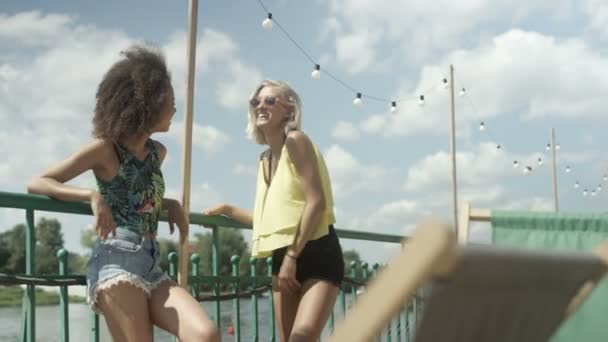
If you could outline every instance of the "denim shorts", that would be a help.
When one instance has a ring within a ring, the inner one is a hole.
[[[149,238],[126,228],[116,228],[116,237],[103,240],[98,239],[87,265],[87,302],[94,311],[101,314],[97,306],[97,298],[100,291],[108,289],[119,283],[128,283],[143,290],[147,296],[162,282],[171,279],[160,269],[160,252],[157,240]]]

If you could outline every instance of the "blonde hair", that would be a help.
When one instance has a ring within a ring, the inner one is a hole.
[[[250,97],[250,100],[258,97],[260,91],[265,87],[270,87],[279,89],[281,96],[291,108],[285,128],[285,134],[293,130],[301,130],[301,114],[302,106],[301,101],[298,95],[286,82],[273,80],[263,80],[256,88]],[[249,138],[262,145],[267,144],[266,140],[263,134],[256,125],[256,116],[255,109],[249,106],[248,111],[248,121],[246,131]]]

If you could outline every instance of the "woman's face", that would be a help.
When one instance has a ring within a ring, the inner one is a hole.
[[[172,87],[169,96],[165,102],[160,114],[159,119],[152,129],[152,132],[166,132],[169,130],[173,116],[174,116],[176,111],[175,104],[175,100]]]
[[[283,130],[285,125],[289,118],[290,112],[290,107],[284,98],[281,93],[279,88],[266,86],[260,90],[257,96],[250,101],[250,105],[255,115],[255,122],[256,126],[266,132],[273,130]]]

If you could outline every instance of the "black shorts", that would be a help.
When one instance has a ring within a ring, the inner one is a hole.
[[[308,241],[297,259],[296,278],[301,284],[307,280],[312,279],[317,279],[329,281],[339,288],[344,277],[344,262],[341,247],[336,233],[334,227],[330,224],[328,234],[318,239]],[[279,249],[274,250],[272,254],[272,275],[278,275],[288,247],[284,247]]]

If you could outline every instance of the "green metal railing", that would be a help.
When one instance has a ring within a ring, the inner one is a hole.
[[[277,341],[271,284],[271,258],[266,259],[267,275],[256,275],[256,265],[259,261],[253,258],[249,260],[249,276],[239,276],[239,256],[231,257],[232,270],[231,275],[218,275],[219,238],[221,227],[251,229],[251,227],[221,216],[207,216],[196,213],[190,213],[190,224],[211,226],[212,238],[212,275],[199,275],[200,257],[194,253],[190,259],[190,271],[188,285],[192,295],[200,301],[213,301],[214,305],[212,316],[221,332],[221,300],[232,300],[232,321],[234,340],[241,341],[241,297],[246,296],[251,302],[251,341],[260,341],[260,337],[258,297],[264,292],[268,301],[269,322],[268,340]],[[49,282],[60,285],[60,303],[61,341],[69,341],[68,287],[75,284],[86,285],[86,279],[81,275],[69,275],[67,271],[67,252],[61,249],[57,254],[59,265],[59,274],[48,276],[34,276],[35,254],[35,231],[34,212],[40,211],[86,215],[92,215],[90,204],[58,201],[44,196],[4,192],[0,192],[0,208],[13,208],[25,210],[26,216],[25,244],[26,260],[25,275],[22,284],[27,284],[24,294],[22,341],[27,342],[36,341],[36,315],[35,280]],[[356,302],[357,290],[366,282],[377,274],[380,265],[375,264],[371,273],[366,262],[361,265],[362,272],[359,276],[356,271],[358,264],[350,263],[350,275],[347,279],[351,286],[350,297],[351,305]],[[403,236],[339,229],[335,229],[341,239],[352,239],[377,242],[402,243]],[[415,319],[416,303],[406,305],[402,314],[396,317],[396,340],[401,341],[402,334],[408,342],[411,334],[409,310],[413,309]],[[92,311],[90,336],[91,341],[99,341],[99,316]],[[177,253],[170,253],[168,274],[173,279],[177,279],[178,259]],[[346,291],[341,288],[336,306],[343,317],[348,308]],[[332,331],[336,321],[335,308],[327,324],[328,331]],[[231,295],[220,295],[221,285],[228,285],[232,288]],[[389,324],[386,330],[385,341],[391,341],[393,327]],[[211,289],[212,296],[201,297],[201,287]],[[167,217],[165,211],[161,216],[161,221],[166,221]],[[0,278],[0,285],[8,283]],[[402,325],[406,329],[402,333]]]

